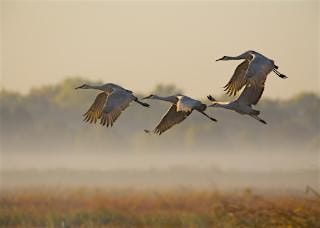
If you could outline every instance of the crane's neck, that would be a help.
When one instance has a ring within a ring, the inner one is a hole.
[[[217,60],[217,61],[222,60],[226,61],[231,60],[238,60],[245,59],[250,61],[251,60],[252,60],[255,54],[251,51],[247,51],[247,52],[241,54],[237,56],[225,56]]]
[[[217,107],[222,108],[234,110],[233,109],[232,103],[228,102],[215,102],[211,105],[209,106],[212,107]]]
[[[165,97],[154,95],[153,95],[151,99],[155,99],[165,101],[176,104],[178,102],[178,98],[175,96],[169,96]]]
[[[91,85],[90,88],[91,89],[104,90],[103,86],[101,85]]]
[[[84,84],[80,86],[75,89],[90,89],[103,90],[104,91],[103,85],[92,85]]]
[[[233,56],[235,57],[231,56],[225,56],[224,60],[228,61],[229,60],[239,60],[244,58],[240,55],[238,56]]]
[[[236,56],[225,56],[225,59],[223,60],[238,60],[245,59],[250,60],[252,58],[251,54],[247,53],[243,53],[243,54]]]

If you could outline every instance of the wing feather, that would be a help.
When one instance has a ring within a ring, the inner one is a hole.
[[[238,100],[240,103],[243,103],[247,105],[256,105],[260,99],[264,91],[264,85],[260,86],[262,85],[257,86],[253,86],[250,84],[248,84],[243,91],[239,97]]]
[[[103,93],[98,94],[94,102],[86,113],[83,114],[84,118],[84,121],[91,123],[96,123],[97,121],[97,119],[99,119],[104,106],[107,98],[107,94],[105,92],[101,92]]]
[[[173,104],[166,113],[163,117],[160,122],[155,128],[153,132],[160,135],[164,132],[169,129],[173,126],[183,121],[188,116],[191,114],[191,111],[177,111],[177,106],[174,104]]]
[[[248,69],[250,62],[249,60],[245,60],[240,64],[238,65],[233,75],[229,81],[224,87],[224,91],[230,96],[235,96],[240,89],[247,83],[246,73]]]
[[[112,127],[114,123],[120,115],[129,105],[135,98],[132,94],[124,90],[115,90],[115,91],[111,93],[108,97],[104,107],[102,111],[101,116],[100,124]]]

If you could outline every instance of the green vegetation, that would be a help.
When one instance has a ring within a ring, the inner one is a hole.
[[[301,189],[310,184],[317,187],[316,182],[318,176],[317,167],[313,167],[309,170],[296,170],[289,175],[284,171],[257,173],[220,170],[214,167],[204,171],[199,163],[198,169],[172,168],[160,172],[152,168],[142,171],[123,170],[117,171],[74,171],[1,170],[1,178],[5,187],[0,190],[0,227],[186,227],[320,227],[320,199],[301,196]],[[108,129],[99,125],[92,125],[82,122],[82,114],[88,109],[97,93],[96,91],[78,91],[73,88],[87,81],[80,78],[70,78],[56,85],[33,89],[26,95],[5,91],[0,91],[0,133],[2,162],[8,161],[7,165],[10,169],[10,160],[7,155],[15,155],[24,162],[29,156],[46,167],[52,157],[85,151],[88,157],[95,156],[100,152],[111,160],[116,158],[107,154],[117,155],[125,152],[135,157],[141,151],[145,153],[159,152],[163,164],[173,157],[167,156],[176,153],[180,159],[188,153],[197,156],[202,150],[208,152],[233,152],[244,157],[239,163],[246,161],[253,162],[245,153],[241,154],[239,149],[259,153],[274,154],[275,149],[284,151],[285,157],[281,160],[286,162],[287,157],[301,154],[313,161],[318,152],[320,139],[320,97],[315,94],[301,94],[288,100],[274,100],[262,99],[257,109],[262,111],[262,116],[269,124],[265,126],[253,119],[225,110],[209,109],[208,113],[218,119],[218,123],[212,123],[196,113],[182,123],[160,137],[147,135],[142,130],[154,127],[169,105],[163,102],[149,101],[153,108],[147,109],[133,104],[121,116],[112,129]],[[285,195],[271,193],[263,195],[256,195],[249,189],[243,192],[231,190],[243,186],[250,186],[256,190],[265,191],[266,186],[275,186]],[[173,85],[158,85],[152,93],[162,94],[182,92]],[[152,191],[142,186],[168,186],[183,186],[198,187],[193,189],[163,190]],[[76,188],[77,179],[86,186],[100,186],[100,189]],[[126,186],[141,187],[142,190],[125,190]],[[75,155],[71,154],[70,159],[81,164]],[[42,153],[46,155],[40,159],[32,153]],[[223,187],[229,188],[231,192],[219,192]],[[26,186],[37,186],[33,189],[22,189]],[[123,187],[119,190],[109,190],[116,186]],[[56,188],[52,186],[70,187],[71,189]],[[295,192],[290,190],[299,188],[300,195]],[[211,183],[216,191],[211,191]],[[15,183],[22,183],[17,188]],[[142,159],[136,163],[147,161]]]
[[[56,85],[34,88],[26,95],[5,91],[0,91],[0,107],[1,129],[2,151],[6,153],[12,151],[40,151],[63,150],[67,149],[71,151],[84,150],[88,148],[98,151],[107,148],[111,151],[115,148],[120,149],[140,150],[144,148],[163,150],[168,146],[182,150],[196,150],[200,144],[203,149],[212,150],[214,144],[214,149],[227,148],[231,150],[237,150],[239,146],[255,150],[267,150],[272,146],[280,149],[314,151],[319,148],[320,136],[320,97],[315,94],[301,94],[289,100],[274,100],[262,99],[257,108],[262,111],[261,115],[268,123],[267,127],[252,119],[227,110],[215,109],[208,109],[209,113],[219,120],[217,124],[209,122],[196,112],[186,121],[160,137],[148,137],[144,134],[143,129],[152,129],[168,107],[166,103],[150,101],[152,109],[144,109],[133,104],[120,117],[113,129],[107,129],[100,126],[89,125],[82,122],[82,114],[88,109],[95,97],[97,91],[77,91],[73,88],[87,81],[80,78],[70,78]],[[172,85],[158,85],[152,93],[169,94],[182,91]]]
[[[320,227],[320,208],[319,199],[311,198],[305,198],[301,196],[263,195],[256,195],[249,189],[242,192],[224,193],[219,192],[186,190],[154,191],[115,190],[91,189],[67,190],[59,189],[31,189],[12,192],[3,192],[0,196],[0,227],[129,227]]]

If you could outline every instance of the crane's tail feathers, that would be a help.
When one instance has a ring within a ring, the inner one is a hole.
[[[276,69],[280,68],[276,65],[274,65],[274,68]]]
[[[213,102],[217,100],[212,96],[210,95],[207,96],[208,100],[209,100]]]
[[[145,107],[149,107],[151,106],[147,103],[142,102],[137,99],[135,100],[134,101]]]

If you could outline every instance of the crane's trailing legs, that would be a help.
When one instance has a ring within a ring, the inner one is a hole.
[[[256,115],[252,114],[250,116],[264,124],[267,124],[267,122]]]
[[[199,110],[197,110],[197,111],[205,116],[211,120],[215,122],[217,122],[217,120],[211,117],[204,112]]]
[[[274,73],[281,78],[284,79],[288,78],[286,75],[282,74],[277,70],[278,68],[279,67],[275,65],[274,69],[273,70]]]
[[[139,101],[138,98],[134,98],[136,99],[134,101],[139,104],[145,107],[150,107],[150,105],[146,103]]]

